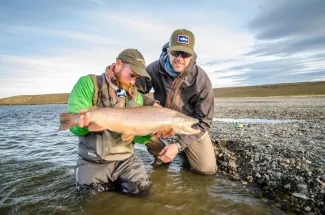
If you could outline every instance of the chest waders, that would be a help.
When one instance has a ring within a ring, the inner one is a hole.
[[[102,163],[106,163],[109,161],[119,161],[124,160],[130,157],[134,154],[134,143],[132,142],[128,144],[122,141],[122,134],[114,132],[107,130],[97,132],[90,132],[84,136],[80,136],[79,139],[78,155],[84,159],[93,162]],[[138,93],[135,87],[132,96],[118,97],[116,92],[117,86],[112,83],[113,68],[111,65],[108,78],[105,73],[99,76],[95,75],[91,75],[95,88],[93,99],[93,105],[100,108],[109,107],[114,107],[121,108],[134,106],[141,105],[137,103],[137,99]]]

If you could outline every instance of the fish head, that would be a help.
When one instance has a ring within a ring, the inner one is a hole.
[[[174,116],[172,125],[173,129],[173,133],[178,134],[196,134],[200,133],[200,130],[193,129],[192,126],[197,123],[199,122],[199,120],[179,113]]]

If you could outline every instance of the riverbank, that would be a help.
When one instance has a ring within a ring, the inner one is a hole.
[[[261,97],[285,97],[289,96],[296,97],[305,96],[303,97],[321,96],[325,96],[325,81],[319,81],[315,82],[305,82],[289,83],[277,84],[261,85],[253,86],[235,87],[215,88],[213,89],[215,98],[226,98]],[[0,105],[28,105],[51,104],[67,104],[69,96],[69,93],[62,93],[60,94],[55,94],[33,95],[24,95],[14,96],[6,98],[0,98]],[[152,96],[152,92],[147,95]]]
[[[67,104],[70,93],[63,93],[61,94],[54,94],[34,95],[22,95],[9,97],[0,99],[0,105],[35,105],[54,104]]]
[[[305,98],[286,98],[261,98],[239,99],[215,99],[215,120],[211,132],[211,136],[214,141],[219,172],[229,176],[232,180],[240,180],[244,186],[247,186],[248,190],[268,199],[268,203],[276,205],[284,211],[293,211],[299,214],[325,214],[325,208],[325,114],[325,97]],[[235,127],[235,121],[244,124],[243,128]],[[275,120],[293,120],[280,122]]]

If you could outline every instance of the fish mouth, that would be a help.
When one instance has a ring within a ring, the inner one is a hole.
[[[179,133],[188,135],[193,134],[198,134],[202,131],[200,130],[194,129],[190,127],[188,127],[179,131],[181,132]]]
[[[201,130],[192,128],[193,125],[198,123],[200,121],[197,119],[193,118],[189,118],[185,119],[181,117],[180,118],[176,117],[178,118],[175,118],[173,124],[173,128],[175,133],[184,134],[188,135],[193,134],[198,134],[202,131]]]

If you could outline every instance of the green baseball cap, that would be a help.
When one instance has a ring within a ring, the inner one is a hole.
[[[184,29],[176,29],[172,34],[170,38],[169,45],[169,50],[172,51],[183,51],[191,54],[194,55],[194,49],[195,39],[194,35],[191,31]]]
[[[144,76],[149,78],[150,79],[151,79],[150,75],[146,72],[146,67],[144,58],[142,54],[136,49],[125,49],[118,55],[117,60],[121,60],[124,64],[125,63],[129,64],[133,71],[140,76]]]

